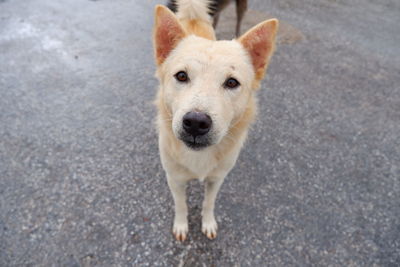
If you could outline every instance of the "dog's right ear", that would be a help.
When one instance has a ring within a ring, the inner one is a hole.
[[[166,7],[161,5],[157,5],[155,9],[155,17],[154,36],[153,40],[154,44],[155,56],[157,65],[162,64],[169,54],[186,35],[185,31],[179,22],[176,16]]]

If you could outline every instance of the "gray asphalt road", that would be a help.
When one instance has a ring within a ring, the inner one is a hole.
[[[244,29],[265,15],[278,17],[282,23],[279,46],[259,94],[260,114],[237,164],[222,187],[216,206],[219,235],[215,241],[208,241],[200,232],[201,185],[196,181],[189,185],[190,229],[189,240],[182,244],[173,240],[170,230],[172,223],[172,201],[159,160],[156,134],[153,124],[155,110],[151,103],[156,90],[151,42],[152,13],[155,1],[101,1],[1,0],[0,5],[0,266],[332,266],[399,266],[400,262],[400,8],[399,1],[285,0],[252,0]],[[219,35],[229,35],[229,18],[220,22]]]

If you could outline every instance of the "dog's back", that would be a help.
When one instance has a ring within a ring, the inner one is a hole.
[[[216,39],[214,30],[212,26],[212,19],[210,15],[209,4],[209,0],[176,0],[173,2],[176,6],[177,12],[176,14],[180,22],[188,34],[193,34],[207,39],[214,40]]]

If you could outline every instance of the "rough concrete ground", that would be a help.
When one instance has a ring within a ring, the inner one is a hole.
[[[216,240],[210,241],[200,233],[201,186],[195,181],[189,186],[190,222],[189,240],[182,244],[173,240],[170,230],[172,222],[172,201],[159,160],[156,133],[153,126],[155,111],[151,103],[156,90],[151,42],[152,13],[155,1],[101,1],[1,0],[0,9],[0,266],[313,266],[400,266],[400,59],[400,5],[398,1],[284,0],[250,0],[250,9],[243,30],[264,15],[279,17],[283,24],[279,45],[259,94],[260,114],[236,166],[227,178],[218,197],[216,210],[219,232]],[[228,21],[220,21],[219,36],[227,36],[235,16],[226,15]]]

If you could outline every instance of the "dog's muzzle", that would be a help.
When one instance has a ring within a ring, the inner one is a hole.
[[[192,111],[194,112],[189,112],[184,115],[182,119],[182,128],[183,130],[180,135],[180,139],[190,148],[195,150],[199,150],[208,146],[211,144],[209,134],[210,130],[212,126],[212,121],[209,115],[202,112],[196,112]]]

